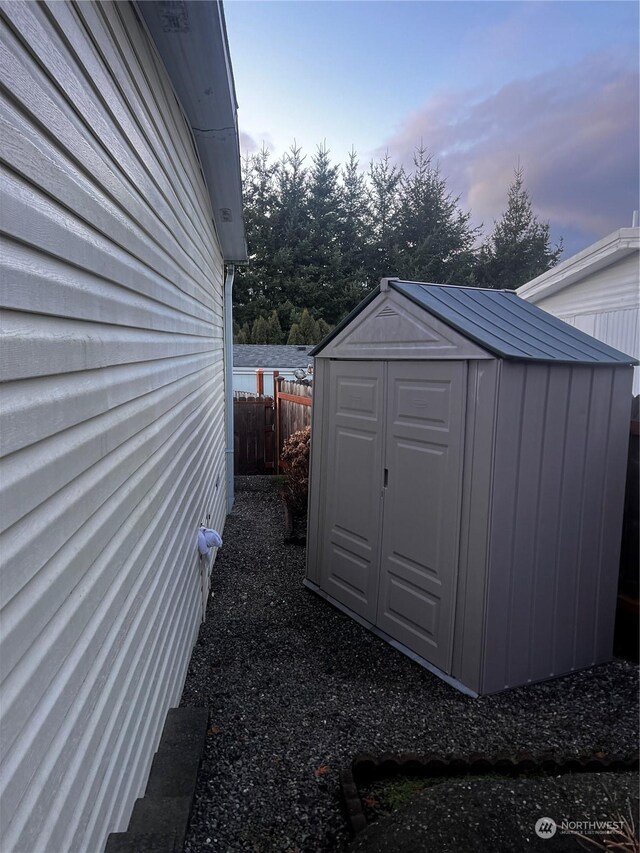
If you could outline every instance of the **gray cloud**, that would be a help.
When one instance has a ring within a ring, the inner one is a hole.
[[[473,90],[444,92],[427,102],[422,110],[408,118],[402,128],[384,145],[393,158],[410,168],[413,150],[420,139],[438,162],[451,190],[460,197],[463,208],[470,209],[475,223],[483,222],[488,232],[505,207],[507,191],[518,163],[524,168],[525,180],[539,218],[550,222],[554,238],[565,235],[566,256],[619,227],[628,226],[639,196],[638,115],[639,82],[637,69],[625,68],[603,56],[590,56],[573,67],[559,68],[531,78],[516,81],[489,95]]]
[[[255,137],[245,131],[240,130],[239,135],[239,140],[241,155],[253,154],[262,149],[263,144],[268,149],[273,150],[273,142],[270,135],[267,133],[263,133],[259,135],[259,143]]]

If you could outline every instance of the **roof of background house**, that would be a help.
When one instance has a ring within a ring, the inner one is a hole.
[[[546,272],[517,288],[518,295],[529,300],[549,296],[582,279],[620,261],[631,254],[640,252],[640,227],[632,227],[619,229],[558,264]]]
[[[309,345],[300,346],[288,345],[265,345],[233,344],[233,361],[234,367],[260,368],[267,369],[292,368],[306,368],[310,360],[308,355],[313,347]]]
[[[506,359],[545,362],[580,364],[636,364],[635,358],[620,352],[558,319],[535,305],[522,299],[513,291],[412,282],[384,279],[383,284],[404,296],[488,351]],[[333,338],[370,302],[382,291],[379,285],[363,302],[311,352],[315,356]]]
[[[224,260],[242,263],[248,261],[243,215],[241,172],[236,97],[223,9],[221,0],[204,3],[193,0],[172,3],[143,1],[135,4],[148,29],[169,76],[177,97],[190,125],[211,201],[213,217]]]

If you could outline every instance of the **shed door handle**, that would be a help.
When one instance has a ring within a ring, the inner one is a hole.
[[[384,470],[384,488],[387,488],[388,484],[388,470],[386,467]]]

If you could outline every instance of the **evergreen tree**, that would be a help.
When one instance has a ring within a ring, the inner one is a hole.
[[[368,263],[369,282],[373,284],[382,277],[397,275],[394,225],[399,202],[398,191],[403,175],[402,168],[392,164],[388,152],[377,162],[371,161],[368,177],[369,181],[368,191],[371,215],[371,240]]]
[[[478,253],[474,248],[477,236],[469,224],[469,214],[462,211],[422,144],[415,152],[413,168],[406,173],[386,155],[371,164],[367,175],[360,172],[356,153],[352,150],[342,168],[332,165],[326,145],[320,146],[307,169],[301,149],[294,143],[281,161],[273,163],[267,149],[243,159],[243,183],[246,231],[250,257],[248,267],[238,269],[234,291],[235,340],[270,342],[292,339],[306,344],[323,337],[327,330],[341,320],[383,276],[397,275],[403,278],[450,283],[514,287],[555,265],[562,247],[549,247],[549,226],[538,222],[523,184],[522,170],[517,169],[506,212]],[[303,324],[304,307],[308,315]]]
[[[299,325],[302,313],[302,309],[294,306],[291,309],[289,316],[289,325],[297,324]]]
[[[268,330],[267,323],[264,318],[261,316],[254,321],[251,332],[251,344],[268,344]]]
[[[318,147],[312,161],[309,177],[307,204],[309,231],[307,263],[306,270],[306,286],[301,295],[304,303],[308,303],[312,298],[315,311],[335,320],[341,313],[340,251],[339,237],[341,212],[340,205],[341,201],[338,183],[338,167],[331,164],[326,144]]]
[[[299,325],[299,330],[303,344],[314,344],[319,342],[320,338],[317,324],[310,314],[307,308],[305,308],[302,313]]]
[[[301,334],[299,325],[297,323],[293,323],[291,327],[287,341],[287,345],[301,345],[305,343],[305,342]]]
[[[294,320],[291,313],[295,311],[295,307],[290,300],[285,300],[284,302],[280,302],[276,307],[276,309],[280,325],[283,332],[283,336],[286,340],[291,325]]]
[[[563,250],[562,242],[551,248],[549,224],[540,222],[534,213],[530,197],[524,185],[523,170],[519,165],[514,174],[514,180],[509,190],[507,208],[501,219],[494,224],[494,232],[481,249],[477,273],[478,283],[488,287],[514,289],[550,269],[557,263]]]
[[[305,271],[308,262],[309,244],[309,224],[307,204],[308,179],[301,148],[294,143],[283,157],[278,170],[276,183],[277,193],[277,203],[274,210],[273,227],[276,238],[273,242],[272,251],[272,266],[273,272],[270,284],[270,295],[275,302],[291,301],[294,305],[298,302],[307,282]]]
[[[283,340],[283,334],[278,315],[277,309],[273,309],[267,322],[267,342],[270,344],[282,344]]]
[[[238,268],[234,286],[234,311],[239,323],[253,322],[261,311],[271,308],[274,242],[278,239],[273,220],[278,201],[276,183],[278,164],[270,162],[270,153],[264,146],[261,151],[252,156],[247,155],[243,160],[242,169],[245,226],[249,256],[249,265]]]
[[[332,327],[321,318],[317,321],[319,337],[318,343],[324,339],[331,331]]]
[[[422,145],[414,153],[414,168],[410,174],[403,174],[400,183],[397,219],[395,233],[397,244],[396,254],[397,274],[403,279],[443,283],[466,284],[473,283],[474,262],[473,245],[477,233],[469,227],[469,213],[463,213],[458,206],[458,200],[449,193],[444,179]]]
[[[246,342],[243,339],[242,330],[238,323],[234,319],[233,324],[233,342],[238,344]]]
[[[370,288],[367,267],[367,250],[372,241],[371,230],[371,219],[367,189],[364,176],[359,170],[359,164],[356,152],[352,149],[342,170],[342,191],[340,231],[339,238],[341,255],[340,288],[342,297],[338,319],[340,319],[358,304]]]

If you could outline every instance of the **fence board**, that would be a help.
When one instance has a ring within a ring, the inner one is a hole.
[[[235,392],[234,397],[234,474],[241,475],[273,473],[275,468],[274,453],[274,403],[272,398],[244,395]]]
[[[280,379],[276,381],[276,420],[277,424],[276,437],[278,452],[278,465],[282,465],[280,458],[285,442],[293,433],[303,429],[311,424],[312,386],[303,384],[299,382]]]
[[[280,379],[274,371],[275,398],[238,391],[234,391],[234,471],[235,475],[277,473],[281,464],[280,458],[284,443],[293,433],[303,429],[311,424],[312,386],[295,381]]]

